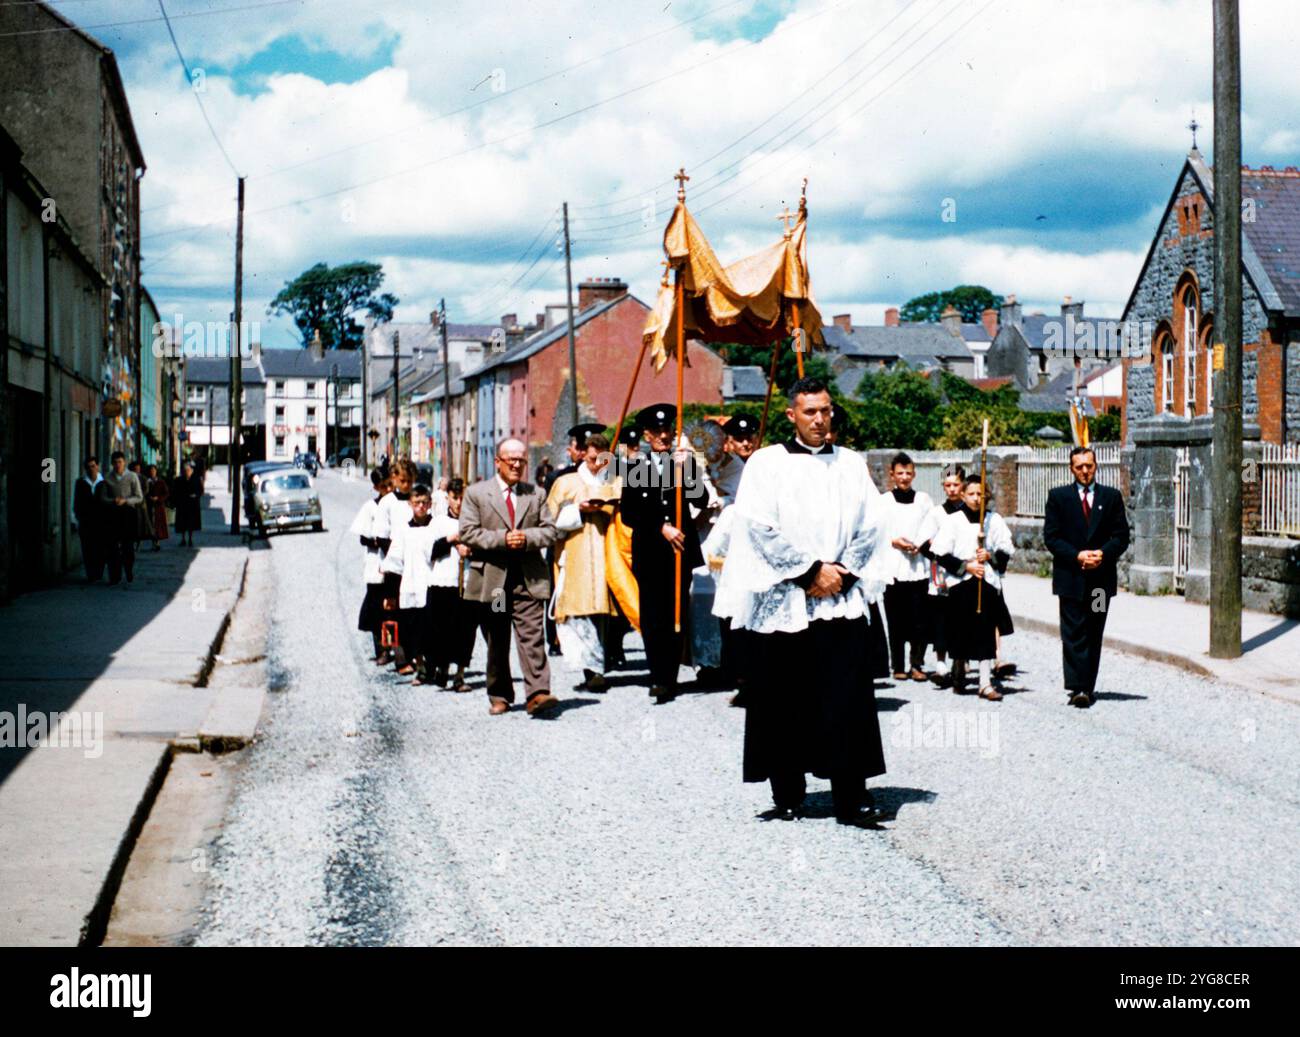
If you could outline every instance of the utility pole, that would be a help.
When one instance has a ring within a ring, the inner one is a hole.
[[[399,370],[400,332],[395,329],[393,333],[393,365],[392,369],[393,391],[392,418],[392,447],[389,459],[390,465],[397,460],[399,445]]]
[[[445,298],[441,298],[439,306],[438,315],[442,352],[444,392],[442,411],[444,420],[442,460],[442,474],[447,477],[451,477],[451,424],[450,407],[451,401],[450,388],[448,331]]]
[[[369,407],[368,350],[369,332],[369,322],[367,322],[367,332],[363,334],[361,348],[361,427],[359,433],[359,446],[361,474],[364,476],[368,474],[370,466]]]
[[[1213,381],[1212,518],[1215,535],[1211,540],[1210,591],[1210,656],[1223,659],[1241,656],[1242,562],[1242,419],[1241,166],[1239,14],[1237,0],[1213,0],[1214,76],[1214,241],[1215,311],[1211,377]]]
[[[240,534],[241,486],[240,466],[242,449],[242,270],[245,180],[242,175],[238,180],[238,202],[235,266],[234,354],[231,399],[232,428],[230,468],[232,484],[231,515],[231,534],[236,535]]]
[[[563,204],[563,221],[566,273],[566,295],[568,326],[568,352],[572,400],[571,413],[571,426],[579,425],[579,408],[576,363],[576,358],[571,266],[571,252],[567,200]]]

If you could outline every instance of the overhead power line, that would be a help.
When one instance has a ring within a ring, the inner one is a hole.
[[[185,72],[186,78],[191,87],[191,92],[214,141],[236,178],[240,176],[239,172],[216,131],[206,110],[199,92],[194,86],[194,77],[181,50],[164,5],[163,0],[157,0],[158,6],[177,55]]]

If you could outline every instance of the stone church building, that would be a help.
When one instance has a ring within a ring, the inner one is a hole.
[[[1142,341],[1151,343],[1149,355],[1125,360],[1124,437],[1131,444],[1133,422],[1163,413],[1190,418],[1212,413],[1211,363],[1214,317],[1213,173],[1195,147],[1184,163],[1122,318],[1141,328]],[[1261,440],[1276,443],[1300,441],[1300,170],[1290,166],[1282,170],[1242,168],[1243,222],[1243,421],[1258,426]]]

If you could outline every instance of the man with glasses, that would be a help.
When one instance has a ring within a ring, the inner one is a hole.
[[[535,485],[522,481],[527,467],[527,447],[518,439],[508,438],[497,445],[494,476],[472,485],[466,492],[460,518],[459,541],[471,549],[464,598],[481,604],[487,651],[487,689],[490,715],[504,715],[515,699],[509,661],[510,635],[513,628],[519,660],[524,676],[527,712],[532,716],[552,709],[559,701],[550,694],[550,676],[544,633],[544,618],[550,595],[550,575],[543,552],[554,544],[558,534],[542,493]]]

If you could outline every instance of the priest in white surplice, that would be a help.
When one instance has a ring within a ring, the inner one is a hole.
[[[833,411],[827,385],[816,378],[803,378],[790,387],[788,416],[797,431],[793,440],[758,450],[747,463],[735,503],[736,518],[715,604],[715,613],[744,630],[753,656],[747,689],[743,776],[746,782],[771,781],[776,817],[792,821],[801,814],[807,772],[831,781],[836,819],[844,824],[872,828],[888,815],[874,805],[865,780],[886,772],[871,673],[869,600],[881,589],[864,586],[877,542],[876,488],[862,456],[827,442]]]

